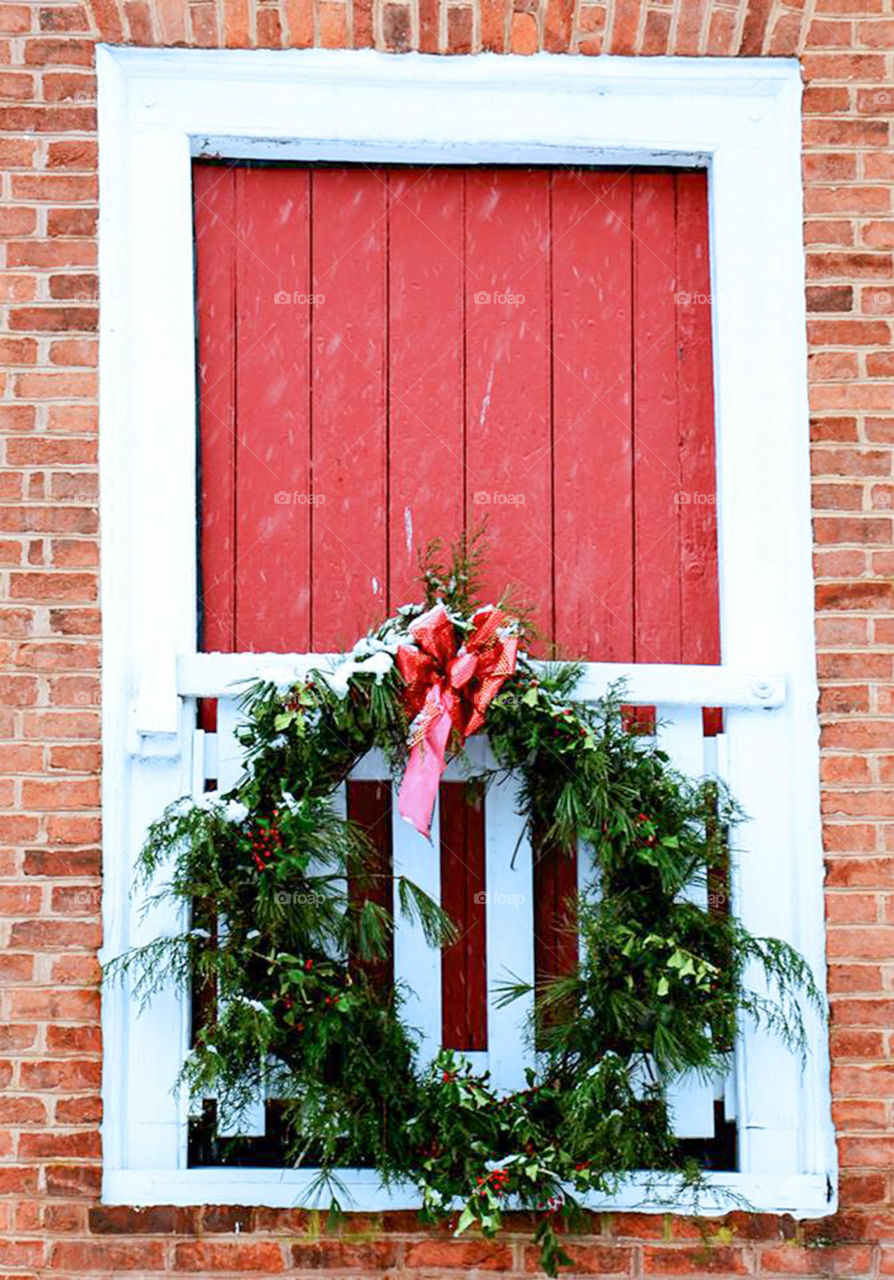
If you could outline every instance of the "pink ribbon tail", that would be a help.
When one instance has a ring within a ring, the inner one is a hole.
[[[430,838],[431,821],[440,781],[445,765],[445,752],[451,729],[451,718],[447,706],[442,706],[441,714],[431,723],[423,738],[412,747],[398,795],[398,807],[400,815],[414,826],[426,839]]]

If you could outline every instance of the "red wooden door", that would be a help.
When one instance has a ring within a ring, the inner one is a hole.
[[[398,605],[416,596],[416,550],[433,537],[451,538],[488,517],[490,597],[511,584],[531,608],[546,652],[587,660],[709,663],[719,660],[708,222],[705,173],[528,168],[246,167],[200,163],[194,168],[200,385],[202,642],[205,650],[330,651],[346,647]],[[468,943],[445,958],[444,1043],[479,1048],[487,1035],[480,1011],[486,968],[477,888],[483,885],[482,823],[446,787],[442,860],[446,893]],[[539,858],[535,872],[538,970],[545,976],[574,960],[555,918],[575,879],[573,858],[554,851]],[[349,808],[370,831],[381,833],[390,820],[389,796],[383,788],[349,794]]]

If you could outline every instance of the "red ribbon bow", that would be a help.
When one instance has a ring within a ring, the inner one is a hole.
[[[434,803],[445,762],[446,746],[453,728],[463,741],[483,727],[487,708],[508,676],[515,671],[519,636],[505,633],[512,620],[498,608],[479,609],[473,617],[473,630],[463,646],[457,649],[454,626],[443,604],[438,604],[411,624],[410,631],[416,647],[400,646],[396,656],[397,667],[406,682],[405,703],[412,718],[409,739],[410,755],[398,797],[399,813],[428,838]]]

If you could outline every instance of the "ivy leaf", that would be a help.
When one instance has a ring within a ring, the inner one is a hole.
[[[458,1236],[467,1230],[476,1220],[476,1216],[471,1207],[467,1204],[463,1209],[457,1224],[454,1234]]]

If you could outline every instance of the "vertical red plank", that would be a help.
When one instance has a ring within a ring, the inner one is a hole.
[[[444,1047],[467,1051],[487,1049],[487,992],[484,801],[481,797],[470,804],[468,787],[461,783],[443,783],[440,788],[440,849],[441,905],[458,927],[458,939],[444,950],[442,960],[442,1042]]]
[[[308,401],[310,304],[308,175],[306,170],[241,168],[236,173],[237,220],[237,461],[236,646],[243,651],[306,651],[309,646],[309,595],[310,573],[309,514],[310,477]]]
[[[597,661],[632,661],[634,653],[632,487],[632,382],[633,372],[631,294],[632,257],[630,176],[613,171],[566,170],[554,173],[552,195],[553,359],[556,641],[559,657]]]
[[[485,586],[490,597],[498,597],[508,584],[515,585],[547,642],[553,640],[552,581],[552,510],[549,285],[549,173],[536,169],[471,169],[466,176],[466,406],[467,524],[487,515],[490,552]]]
[[[312,442],[314,507],[312,513],[313,596],[311,646],[316,651],[346,648],[387,613],[387,511],[386,315],[387,191],[385,171],[365,167],[314,169],[312,180],[313,231],[312,235],[313,291],[318,300],[313,313],[313,409]]]
[[[553,844],[541,846],[536,852],[533,864],[534,943],[535,985],[539,989],[554,978],[571,974],[576,970],[578,958],[578,940],[573,928],[573,904],[578,885],[577,849],[566,850]]]
[[[676,176],[677,224],[677,425],[680,453],[681,495],[689,500],[680,504],[682,618],[684,623],[681,661],[692,663],[718,663],[720,659],[713,378],[707,179],[704,171],[682,171]]]
[[[458,169],[408,170],[390,171],[389,354],[389,611],[419,596],[417,553],[436,537],[450,543],[462,532],[464,516],[463,485],[463,171]]]
[[[635,571],[636,661],[673,663],[681,660],[680,536],[679,521],[681,483],[676,428],[676,287],[674,175],[665,173],[639,173],[634,179],[634,467],[635,513],[634,548]]]
[[[351,781],[346,784],[348,817],[365,832],[375,849],[374,878],[362,884],[352,880],[349,884],[349,900],[353,908],[359,907],[363,900],[368,900],[391,912],[393,887],[392,821],[391,782],[365,781]],[[362,966],[376,985],[393,986],[393,946],[390,940],[386,955],[379,960],[362,961],[357,957],[352,957],[353,964]]]
[[[196,268],[196,297],[198,340],[198,373],[200,444],[200,560],[202,603],[201,647],[207,651],[233,651],[235,636],[235,410],[236,333],[234,328],[236,239],[235,210],[235,171],[231,167],[197,163],[193,167]]]

